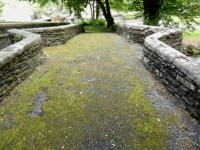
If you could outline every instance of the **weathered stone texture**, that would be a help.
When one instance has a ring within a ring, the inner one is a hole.
[[[80,33],[84,32],[84,29],[82,25],[75,25],[71,24],[73,25],[60,26],[58,27],[40,28],[29,29],[25,29],[23,30],[28,31],[37,34],[41,35],[43,42],[43,46],[46,47],[58,45],[64,44],[70,39],[76,35]]]
[[[14,23],[1,23],[0,26],[0,34],[7,34],[7,30],[11,29],[15,29],[30,28],[34,28],[49,27],[56,26],[67,25],[70,23],[66,22],[20,22],[22,23],[18,22],[16,23],[12,22]]]
[[[4,34],[0,35],[0,50],[10,45],[11,45],[11,40],[10,42],[9,34]]]
[[[23,81],[38,65],[42,63],[44,59],[42,49],[42,41],[40,36],[35,34],[30,33],[23,31],[13,29],[8,31],[13,34],[17,34],[25,37],[24,42],[23,40],[10,46],[5,48],[1,51],[0,52],[0,101],[17,85]]]
[[[177,29],[172,29],[160,27],[142,26],[136,26],[132,25],[120,24],[117,28],[117,33],[125,37],[134,42],[136,42],[144,45],[143,52],[143,62],[147,69],[155,75],[156,79],[160,80],[165,86],[168,91],[178,98],[178,100],[181,106],[186,109],[199,119],[200,119],[200,65],[188,59],[185,55],[178,51],[180,48],[182,39],[182,35],[181,30]]]
[[[83,26],[79,25],[70,25],[66,26],[62,26],[45,28],[25,29],[21,30],[16,29],[12,29],[8,30],[10,40],[13,44],[5,48],[0,51],[0,103],[4,97],[8,95],[13,88],[22,82],[25,78],[29,76],[32,71],[39,65],[44,62],[43,50],[42,52],[43,46],[50,46],[63,44],[72,37],[79,33],[84,32]]]

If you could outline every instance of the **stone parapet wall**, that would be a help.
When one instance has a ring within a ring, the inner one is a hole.
[[[67,25],[70,23],[66,22],[20,22],[22,23],[18,22],[13,22],[9,23],[0,23],[0,35],[2,34],[6,34],[7,32],[7,30],[11,29],[15,29],[30,28],[34,28],[47,27],[58,26],[63,25]]]
[[[24,37],[24,39],[8,47],[7,47],[0,51],[0,101],[7,95],[8,95],[11,90],[17,85],[21,83],[35,68],[44,61],[44,58],[42,50],[42,40],[40,36],[35,34],[20,30],[12,29],[8,31],[10,34],[14,34],[19,35]]]
[[[117,33],[126,38],[131,42],[135,43],[144,44],[145,38],[155,33],[159,32],[163,32],[168,30],[171,28],[161,27],[154,26],[140,25],[134,25],[130,23],[122,23],[118,25],[116,31]],[[178,50],[180,49],[182,40],[182,32],[177,32],[176,34],[172,34],[168,35],[168,34],[162,37],[161,41],[163,41],[174,48]]]
[[[56,27],[42,28],[37,28],[23,29],[23,30],[31,32],[37,34],[41,35],[43,42],[43,46],[46,47],[58,45],[64,44],[70,39],[74,36],[80,33],[84,32],[84,29],[82,25],[78,25],[73,24],[69,25],[65,25]]]
[[[3,49],[8,46],[11,45],[11,40],[10,42],[9,34],[3,34],[1,35],[0,36],[0,50]]]
[[[159,81],[163,83],[168,91],[177,97],[181,106],[187,110],[196,117],[200,120],[200,65],[193,61],[188,58],[183,54],[175,49],[179,49],[181,44],[182,39],[182,35],[181,30],[177,29],[169,29],[163,28],[157,29],[160,27],[140,26],[123,25],[125,24],[118,26],[117,32],[127,38],[144,45],[143,54],[143,63],[148,69]],[[138,40],[134,33],[141,34]],[[153,32],[148,30],[155,29],[158,31]],[[127,27],[124,32],[122,30]],[[153,35],[149,35],[150,31]]]
[[[72,37],[79,33],[84,32],[84,29],[82,25],[70,25],[66,26],[62,26],[43,28],[33,28],[29,30],[25,29],[11,29],[7,31],[10,41],[12,45],[6,47],[0,51],[0,103],[4,97],[8,95],[13,88],[19,84],[34,71],[37,66],[44,62],[43,47],[46,46],[58,45],[63,44]],[[63,39],[64,36],[64,41]]]

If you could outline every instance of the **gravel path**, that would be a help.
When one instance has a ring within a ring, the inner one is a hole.
[[[140,45],[135,51],[135,57],[137,58],[134,63],[138,65],[136,65],[137,72],[141,77],[146,79],[147,84],[152,87],[151,90],[146,90],[146,96],[150,98],[149,99],[153,100],[153,104],[156,109],[162,109],[163,111],[162,110],[163,115],[168,115],[169,111],[175,113],[178,118],[177,123],[178,124],[170,126],[172,125],[167,126],[167,130],[166,130],[168,135],[166,149],[169,150],[199,150],[200,148],[200,134],[199,121],[198,121],[190,116],[190,114],[180,107],[177,98],[173,97],[164,87],[163,85],[156,80],[155,79],[150,72],[148,72],[146,68],[143,65],[141,60],[142,56],[142,48]]]
[[[199,150],[200,148],[200,137],[199,122],[195,119],[190,116],[186,111],[181,108],[180,107],[178,102],[177,99],[167,92],[163,85],[156,80],[155,79],[150,72],[148,72],[146,68],[143,66],[142,61],[142,46],[137,44],[134,44],[128,43],[132,45],[131,46],[135,48],[133,53],[132,58],[130,57],[129,63],[133,62],[132,67],[134,67],[135,73],[139,76],[143,78],[145,78],[145,83],[142,83],[145,88],[146,88],[145,92],[146,96],[154,103],[152,103],[156,109],[161,109],[163,114],[161,115],[169,115],[169,111],[175,113],[178,117],[177,124],[175,125],[171,125],[167,126],[167,135],[168,133],[166,148],[168,150],[188,150],[195,149]],[[123,41],[121,37],[117,37],[116,40],[117,47],[118,47],[120,51],[120,45],[124,44],[128,44],[127,43],[123,38]]]
[[[24,82],[13,91],[0,105],[0,149],[71,149],[100,150],[151,150],[200,150],[200,137],[199,122],[193,118],[184,110],[179,105],[176,98],[170,95],[160,83],[153,78],[143,65],[141,61],[142,53],[142,46],[128,43],[124,38],[112,33],[92,33],[81,34],[73,38],[65,45],[43,49],[48,58],[43,65],[36,71]]]

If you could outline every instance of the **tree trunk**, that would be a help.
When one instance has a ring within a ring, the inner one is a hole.
[[[108,18],[107,23],[107,27],[109,27],[113,25],[114,25],[114,20],[111,14],[109,3],[109,2],[110,1],[106,0],[106,6],[107,12],[108,16],[107,14]]]
[[[144,23],[148,25],[158,25],[159,23],[160,18],[159,11],[159,10],[163,3],[163,0],[143,0],[144,12],[144,18],[145,22]]]
[[[95,19],[95,8],[94,4],[95,6],[95,1],[93,0],[92,3],[92,7],[93,11],[92,14],[92,18]]]
[[[94,15],[92,14],[94,14],[93,3],[92,1],[89,1],[89,4],[91,12],[91,19],[94,19]]]
[[[99,9],[99,5],[100,4],[96,3],[96,19],[99,19],[99,15],[100,11]]]
[[[110,9],[109,2],[110,1],[106,0],[106,9],[105,7],[101,0],[96,0],[100,7],[102,11],[107,23],[107,27],[109,27],[113,25],[114,25],[114,20],[112,16],[111,15]]]

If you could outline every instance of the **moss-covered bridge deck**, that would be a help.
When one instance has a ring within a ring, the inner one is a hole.
[[[45,48],[44,51],[47,57],[44,64],[40,67],[20,85],[5,99],[0,104],[0,149],[17,150],[35,149],[54,150],[66,149],[67,150],[114,150],[118,149],[131,150],[145,150],[184,149],[198,149],[198,141],[199,135],[191,120],[186,119],[185,114],[180,111],[175,105],[173,98],[167,95],[165,90],[150,76],[143,66],[139,58],[142,50],[140,46],[129,44],[124,38],[112,33],[85,33],[77,36],[70,40],[67,44],[60,46]],[[189,133],[195,135],[190,138]]]

